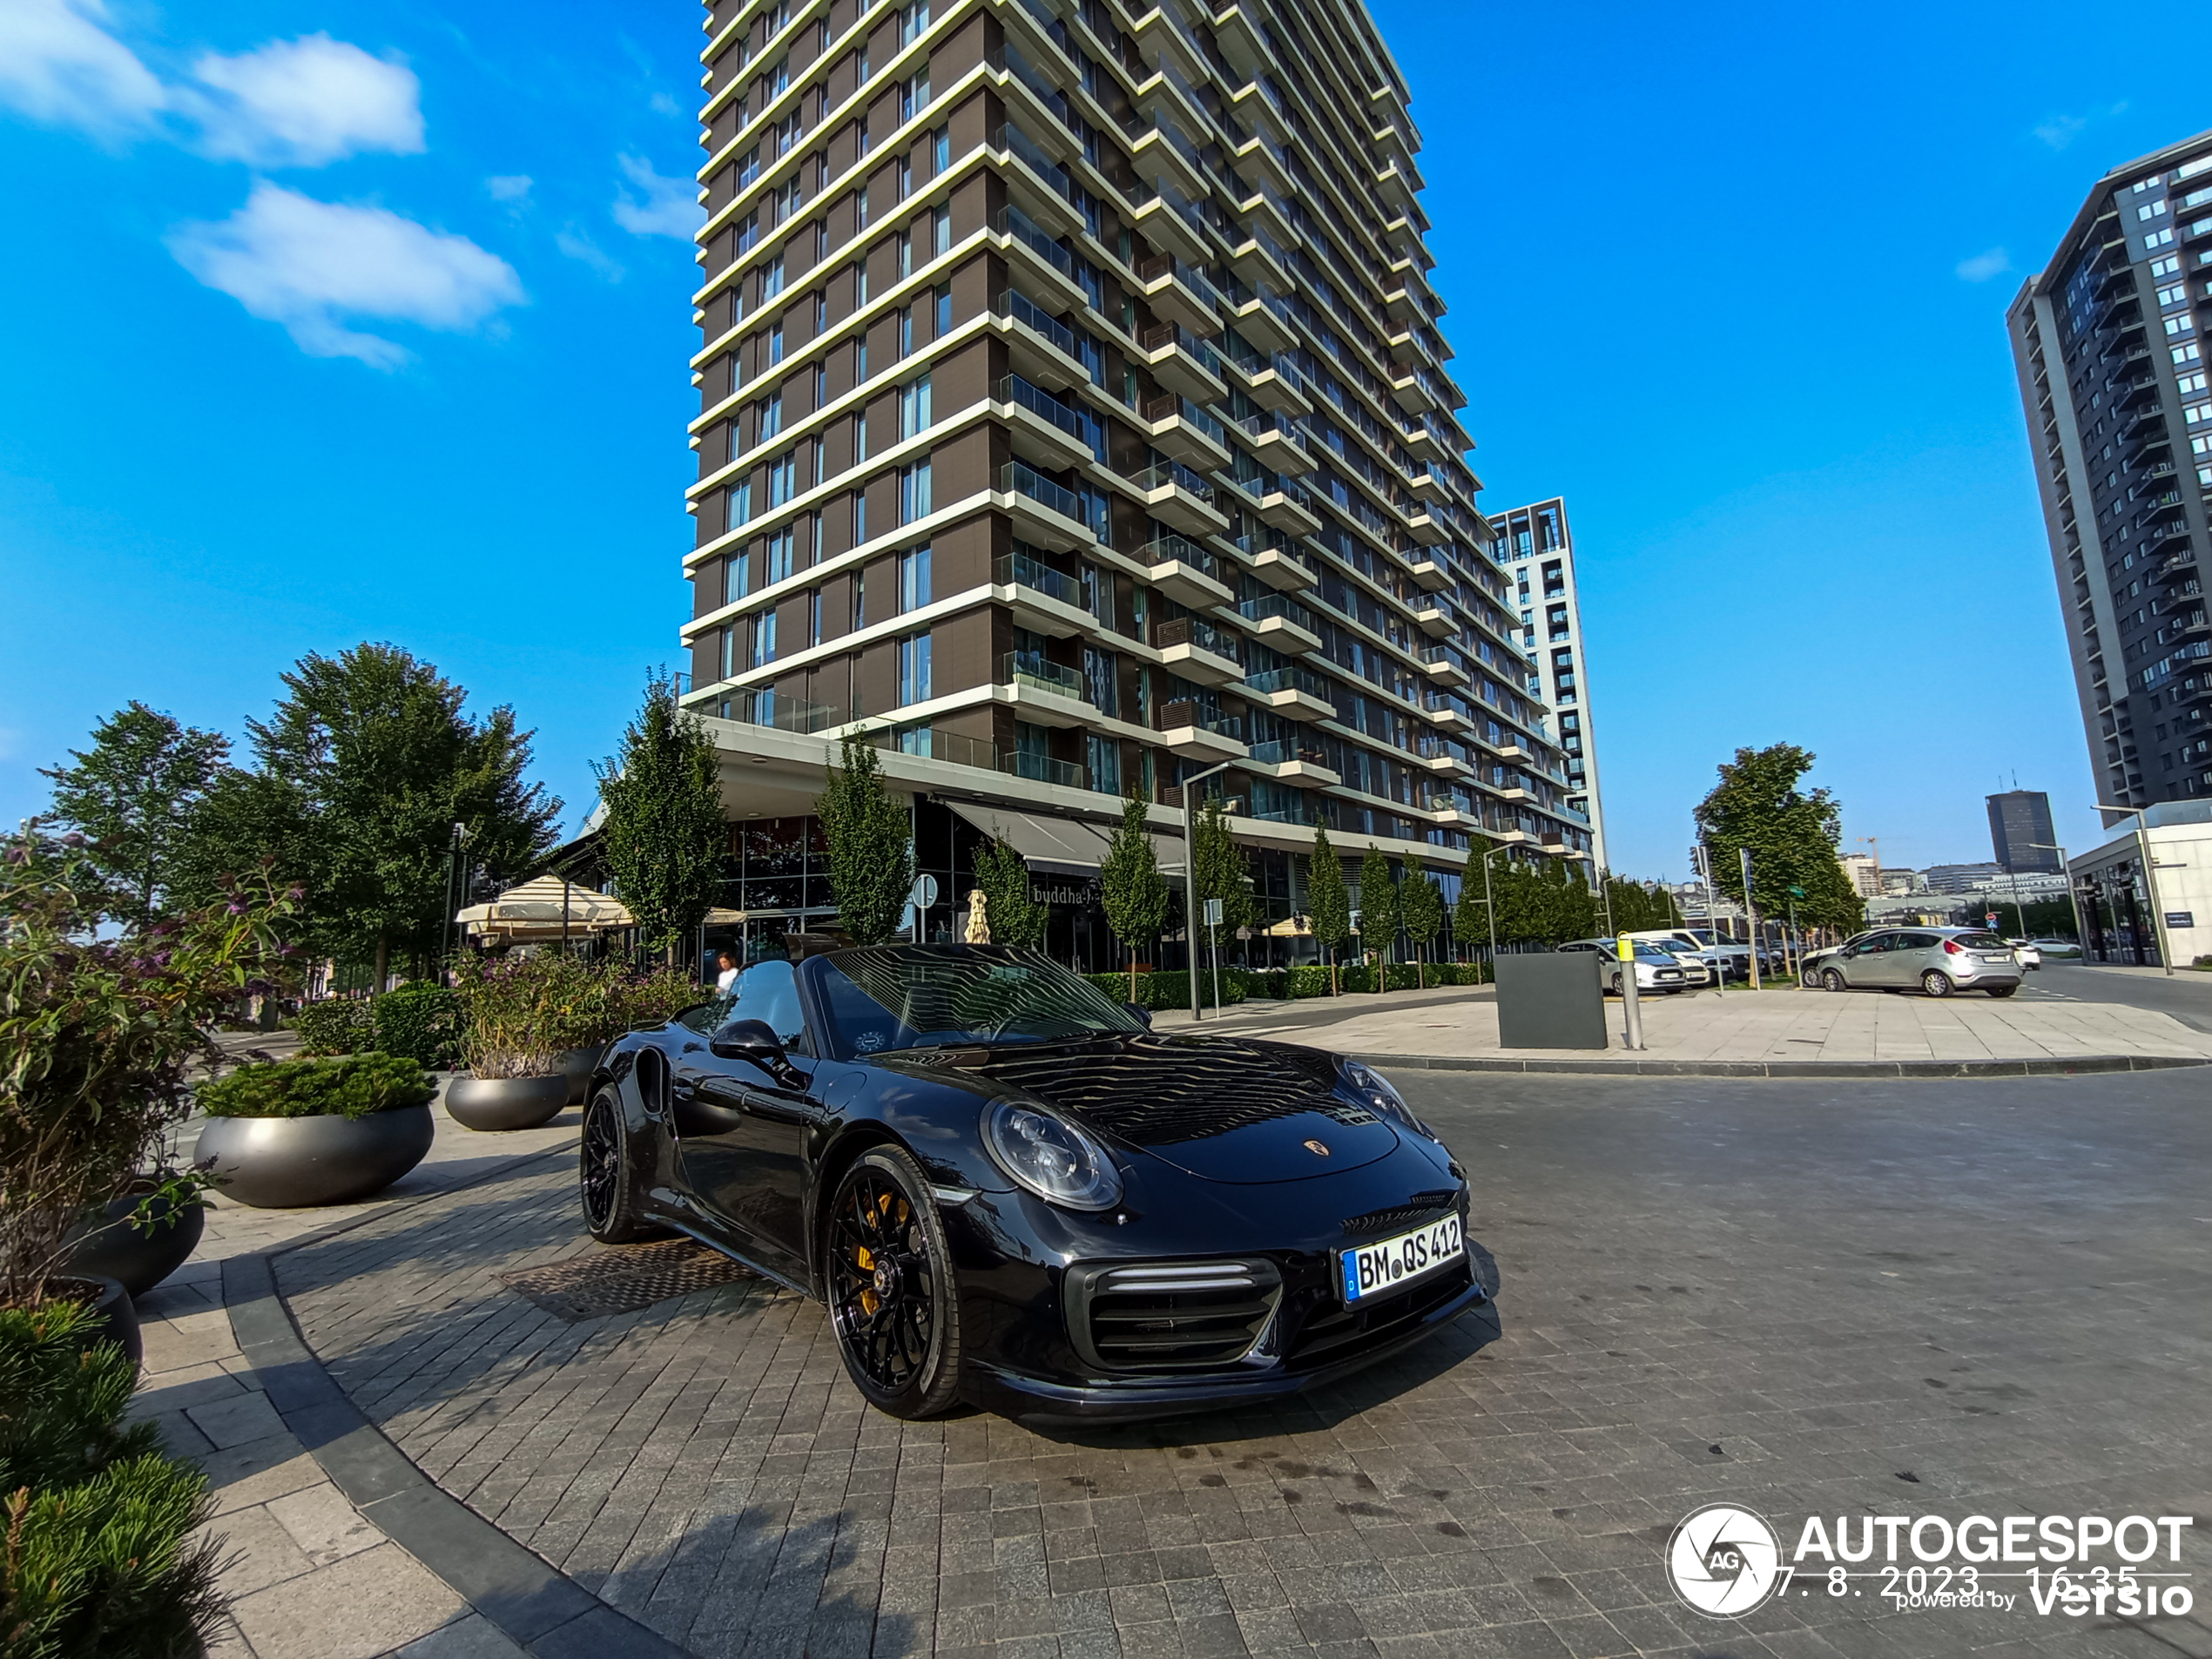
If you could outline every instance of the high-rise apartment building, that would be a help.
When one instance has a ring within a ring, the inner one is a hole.
[[[1527,689],[1552,710],[1568,786],[1568,806],[1588,819],[1594,861],[1608,867],[1594,721],[1590,706],[1573,543],[1563,500],[1553,499],[1492,515],[1492,557],[1507,575],[1521,628],[1520,643],[1532,666]]]
[[[1217,766],[1271,929],[1293,937],[1313,828],[1448,875],[1476,831],[1541,855],[1587,857],[1590,835],[1534,696],[1508,583],[1490,556],[1433,292],[1405,83],[1358,0],[1118,8],[1109,0],[917,0],[907,5],[718,0],[706,17],[696,446],[688,706],[711,721],[736,826],[730,905],[772,934],[832,914],[812,806],[840,735],[867,732],[894,788],[914,800],[919,861],[941,896],[916,921],[926,937],[950,930],[978,836],[1007,840],[1057,896],[1052,948],[1066,958],[1109,952],[1089,885],[1123,795],[1139,794],[1170,833],[1184,781]]]
[[[2061,869],[2047,792],[2015,790],[1989,796],[1986,800],[1994,859],[2000,868],[2008,873],[2057,872]]]
[[[2212,793],[2212,626],[2208,625],[2203,584],[2212,554],[2205,501],[2212,488],[2212,407],[2203,339],[2212,329],[2212,132],[2117,167],[2098,182],[2044,270],[2025,282],[2009,311],[2010,331],[2099,798],[2118,805],[2141,806]]]

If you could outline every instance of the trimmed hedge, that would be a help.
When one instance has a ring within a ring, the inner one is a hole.
[[[1325,965],[1251,970],[1223,967],[1220,976],[1221,1004],[1232,1006],[1250,1000],[1299,1000],[1330,995],[1330,971]],[[1190,1008],[1190,994],[1186,973],[1179,971],[1139,974],[1137,980],[1137,1001],[1151,1012]],[[1476,985],[1489,982],[1488,968],[1478,964],[1432,963],[1427,965],[1420,976],[1427,987]],[[1343,994],[1374,994],[1374,975],[1368,967],[1358,964],[1341,967],[1339,980]],[[1129,975],[1124,972],[1085,976],[1117,1003],[1129,998]],[[1391,990],[1416,988],[1417,974],[1413,964],[1392,964],[1387,981]],[[1201,974],[1202,1007],[1215,1007],[1211,969]]]
[[[203,1651],[222,1604],[214,1582],[222,1540],[186,1542],[208,1510],[206,1479],[192,1465],[162,1455],[155,1426],[122,1421],[137,1382],[137,1368],[114,1341],[92,1342],[91,1313],[81,1304],[55,1298],[34,1309],[0,1309],[0,1489],[10,1495],[3,1578],[0,1578],[0,1650],[10,1656],[98,1656],[101,1659],[167,1659]]]
[[[1140,974],[1137,979],[1137,1004],[1150,1012],[1190,1008],[1190,994],[1188,973],[1180,970]],[[1125,972],[1085,975],[1116,1002],[1129,1001],[1129,976]],[[1240,971],[1224,967],[1220,977],[1221,1004],[1232,1005],[1245,1000]],[[1213,977],[1210,971],[1201,975],[1200,994],[1203,1007],[1215,1007]]]
[[[339,1057],[288,1061],[243,1066],[223,1077],[199,1086],[197,1102],[208,1116],[283,1118],[335,1116],[361,1118],[380,1111],[426,1104],[435,1094],[435,1082],[415,1061],[403,1056],[374,1052]]]
[[[394,990],[374,999],[374,1049],[381,1054],[408,1058],[430,1069],[452,1069],[459,1063],[462,1019],[459,1001],[452,989],[434,986],[421,986]]]
[[[292,1022],[307,1055],[319,1057],[347,1055],[370,1048],[374,1043],[374,1014],[373,1000],[366,998],[335,997],[302,1004]]]

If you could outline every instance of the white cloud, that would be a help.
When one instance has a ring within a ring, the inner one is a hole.
[[[645,159],[626,153],[617,158],[623,172],[644,199],[636,199],[629,190],[621,191],[612,208],[612,217],[621,227],[637,235],[667,235],[691,241],[705,219],[697,199],[697,184],[690,179],[660,177]]]
[[[1955,268],[1956,275],[1967,282],[1980,283],[2008,272],[2013,268],[2006,250],[2000,246],[1993,248],[1961,261]]]
[[[571,226],[563,228],[555,234],[556,249],[564,256],[584,265],[609,282],[619,282],[626,273],[624,267],[607,254],[585,233]]]
[[[656,113],[673,117],[682,114],[680,107],[672,96],[664,91],[654,91],[649,98],[649,107]]]
[[[2049,118],[2032,129],[2034,136],[2054,150],[2062,150],[2088,125],[2087,118],[2067,115],[2059,115]]]
[[[0,102],[40,122],[78,126],[105,136],[150,125],[169,101],[165,87],[132,51],[102,27],[108,15],[103,0],[0,0]]]
[[[533,179],[528,175],[491,176],[485,180],[487,191],[496,200],[518,205],[526,202],[533,187]]]
[[[505,306],[525,299],[517,274],[506,262],[462,236],[440,233],[385,209],[325,203],[263,180],[255,185],[246,204],[224,222],[185,224],[173,230],[168,242],[179,261],[204,284],[236,298],[254,316],[283,324],[300,347],[313,356],[351,356],[378,368],[395,368],[410,354],[395,341],[347,327],[341,318],[403,321],[447,332],[470,329]]]
[[[379,58],[356,46],[319,33],[288,41],[273,41],[253,51],[233,57],[204,54],[193,65],[192,75],[206,91],[183,91],[180,100],[202,126],[199,146],[206,154],[263,166],[320,166],[365,150],[412,154],[424,150],[424,127],[419,105],[420,84],[414,72],[395,58]]]

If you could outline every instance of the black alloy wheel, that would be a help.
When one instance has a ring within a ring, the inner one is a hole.
[[[885,1145],[865,1153],[842,1177],[825,1220],[826,1277],[831,1314],[848,1373],[870,1403],[891,1415],[913,1420],[939,1414],[958,1397],[961,1366],[957,1279],[932,1190],[920,1169],[902,1150]]]
[[[597,1092],[587,1108],[580,1138],[579,1165],[579,1194],[589,1231],[602,1244],[624,1244],[651,1237],[664,1231],[644,1217],[633,1143],[624,1126],[619,1099],[610,1088]]]

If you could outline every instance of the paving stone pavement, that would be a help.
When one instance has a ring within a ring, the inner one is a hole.
[[[587,1252],[564,1162],[517,1169],[281,1257],[278,1281],[306,1338],[352,1399],[445,1489],[631,1616],[699,1655],[2212,1655],[2203,1613],[2144,1626],[2011,1612],[1892,1612],[1873,1593],[1772,1602],[1741,1624],[1713,1625],[1674,1601],[1660,1564],[1673,1525],[1703,1502],[1748,1503],[1793,1538],[1804,1516],[1910,1513],[2212,1514],[2212,1433],[2201,1404],[2212,1329],[2201,1072],[1994,1082],[1749,1082],[1405,1075],[1406,1092],[1475,1171],[1475,1229],[1504,1273],[1498,1310],[1342,1386],[1268,1411],[1051,1437],[982,1414],[906,1426],[868,1411],[845,1379],[819,1309],[759,1282],[698,1293],[636,1313],[567,1325],[496,1285],[496,1273]],[[2190,1533],[2182,1568],[2212,1592],[2212,1551]]]

